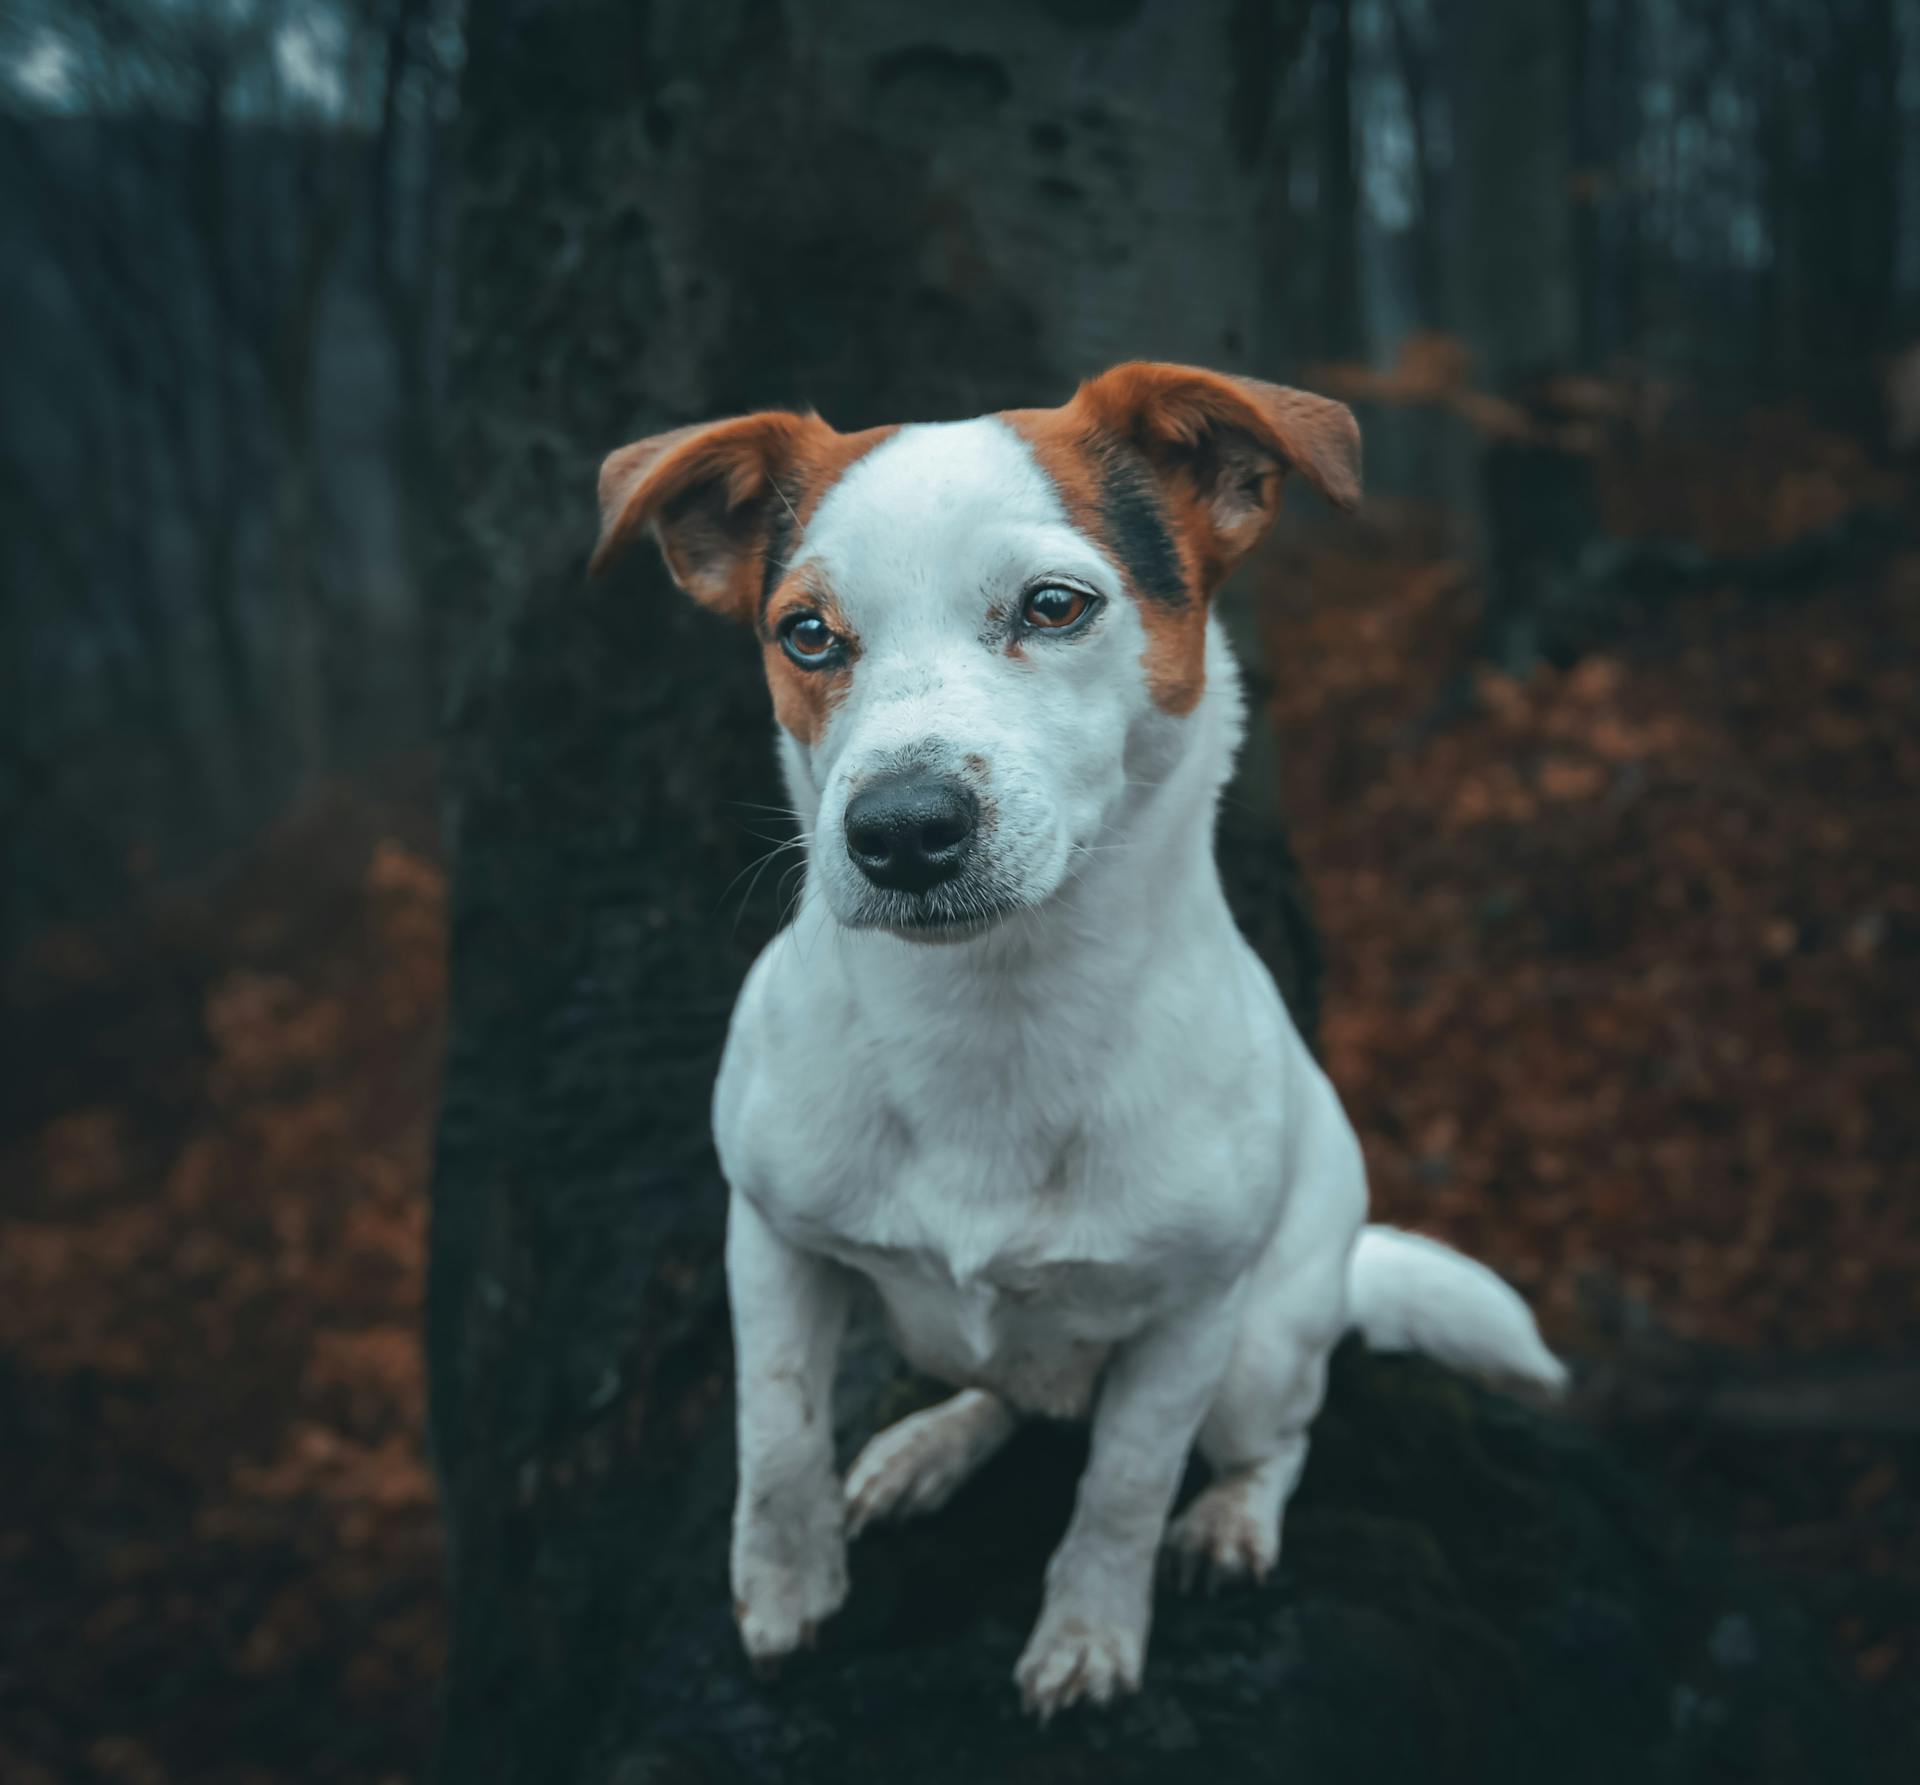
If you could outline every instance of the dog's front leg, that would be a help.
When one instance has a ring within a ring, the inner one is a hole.
[[[1190,1447],[1230,1356],[1244,1292],[1238,1288],[1212,1305],[1183,1312],[1137,1336],[1117,1352],[1103,1381],[1092,1424],[1091,1450],[1068,1531],[1048,1565],[1043,1609],[1014,1674],[1025,1704],[1044,1721],[1056,1711],[1083,1699],[1103,1704],[1139,1685],[1150,1621],[1157,1552]]]
[[[731,1576],[735,1614],[745,1649],[756,1665],[770,1665],[812,1639],[818,1624],[839,1608],[846,1591],[846,1548],[842,1494],[834,1472],[831,1403],[835,1366],[849,1298],[845,1272],[829,1260],[797,1250],[773,1231],[748,1199],[735,1192],[730,1201],[726,1261],[736,1361],[739,1478],[732,1539]]]

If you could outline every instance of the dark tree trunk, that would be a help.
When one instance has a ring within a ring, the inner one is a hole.
[[[1571,230],[1573,278],[1578,317],[1577,330],[1578,359],[1583,369],[1597,369],[1604,358],[1604,261],[1602,247],[1600,197],[1606,146],[1603,115],[1605,65],[1596,27],[1593,0],[1567,0],[1569,49],[1572,66],[1569,85],[1572,108],[1572,160],[1568,198],[1573,210]]]
[[[1494,429],[1481,454],[1480,512],[1485,584],[1484,649],[1514,670],[1575,644],[1569,636],[1586,601],[1579,561],[1599,530],[1590,460],[1569,446],[1566,417],[1554,404],[1555,380],[1579,362],[1580,320],[1572,164],[1576,9],[1529,0],[1476,0],[1463,8],[1453,55],[1456,156],[1454,222],[1455,309],[1481,384],[1507,403],[1513,426]]]
[[[455,1603],[439,1777],[453,1785],[668,1781],[1029,1780],[1615,1778],[1656,1760],[1660,1778],[1791,1778],[1822,1729],[1804,1632],[1680,1537],[1581,1437],[1410,1364],[1344,1359],[1290,1529],[1287,1573],[1262,1595],[1163,1606],[1142,1699],[1040,1736],[1018,1715],[1009,1673],[1074,1482],[1078,1439],[1036,1429],[936,1521],[861,1544],[850,1605],[814,1655],[770,1688],[747,1675],[731,1631],[724,1551],[732,1484],[729,1358],[717,1248],[723,1197],[706,1135],[706,1098],[733,991],[780,910],[777,886],[726,892],[759,855],[776,789],[756,653],[640,563],[604,588],[582,585],[598,456],[644,428],[773,400],[813,400],[841,426],[1064,396],[1073,376],[1132,350],[1234,362],[1258,312],[1261,93],[1280,73],[1244,47],[1290,41],[1245,0],[1068,0],[984,8],[481,0],[470,23],[452,440],[463,526],[446,562],[444,620],[468,634],[450,741],[454,1021],[436,1174],[428,1347]],[[1227,871],[1248,928],[1311,1026],[1311,939],[1280,834],[1244,818],[1228,828]],[[860,1433],[915,1394],[871,1337],[856,1338],[842,1385],[844,1433]],[[1673,1735],[1673,1694],[1710,1663],[1704,1635],[1719,1614],[1739,1618],[1757,1662],[1710,1684],[1715,1711]],[[1582,1699],[1604,1678],[1604,1720]]]
[[[1826,280],[1830,307],[1820,350],[1835,374],[1854,371],[1844,363],[1863,345],[1878,351],[1888,347],[1896,282],[1900,148],[1898,118],[1900,47],[1893,0],[1857,0],[1837,9],[1836,44],[1825,73],[1826,211],[1831,220],[1839,277]]]
[[[1392,36],[1395,68],[1401,82],[1408,119],[1418,205],[1413,244],[1413,280],[1416,308],[1422,327],[1444,329],[1449,318],[1442,271],[1443,191],[1431,131],[1432,79],[1436,58],[1430,42],[1416,27],[1414,16],[1415,0],[1390,0],[1386,22]]]
[[[1362,303],[1359,239],[1361,205],[1354,125],[1354,50],[1352,0],[1339,0],[1328,9],[1321,114],[1320,174],[1323,246],[1320,331],[1322,351],[1333,359],[1365,354],[1366,332]]]
[[[1633,154],[1641,141],[1643,66],[1641,0],[1624,0],[1610,19],[1609,122],[1614,144],[1613,171],[1617,191],[1618,227],[1613,246],[1612,296],[1615,340],[1629,355],[1640,356],[1645,348],[1644,283],[1644,222],[1647,198]]]
[[[1770,248],[1761,294],[1761,382],[1784,379],[1799,369],[1805,332],[1805,220],[1802,200],[1804,184],[1796,94],[1787,76],[1788,56],[1804,51],[1804,44],[1785,34],[1780,68],[1772,74],[1760,97],[1757,135],[1762,171],[1761,181]]]

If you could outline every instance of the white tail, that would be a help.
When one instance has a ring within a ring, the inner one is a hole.
[[[1543,1343],[1532,1315],[1520,1296],[1488,1268],[1431,1238],[1379,1225],[1364,1227],[1349,1266],[1349,1320],[1377,1350],[1415,1350],[1452,1367],[1495,1380],[1520,1381],[1557,1394],[1567,1385],[1567,1370]]]

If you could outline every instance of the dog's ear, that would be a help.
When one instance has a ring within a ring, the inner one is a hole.
[[[1347,406],[1309,393],[1248,378],[1172,364],[1132,361],[1083,384],[1073,402],[1096,430],[1132,445],[1143,455],[1163,487],[1175,523],[1187,533],[1208,592],[1264,534],[1279,511],[1284,475],[1298,471],[1329,503],[1350,510],[1360,502],[1361,443],[1358,425]]]
[[[735,620],[750,621],[758,610],[768,554],[785,534],[777,521],[793,513],[806,461],[837,436],[819,417],[778,411],[678,428],[625,446],[606,458],[599,477],[601,531],[588,571],[597,576],[619,557],[640,533],[651,528],[675,582],[702,604]]]

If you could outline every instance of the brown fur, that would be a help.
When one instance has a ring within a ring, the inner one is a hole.
[[[1003,419],[1026,439],[1035,457],[1056,487],[1073,526],[1095,542],[1124,575],[1126,567],[1101,511],[1099,457],[1119,444],[1102,418],[1077,397],[1056,409],[1005,412]],[[1127,579],[1148,639],[1142,662],[1152,699],[1176,717],[1191,711],[1204,691],[1205,606],[1195,598],[1176,608],[1150,598]],[[1201,585],[1201,572],[1192,555],[1189,532],[1169,508],[1167,521],[1189,591]]]
[[[1099,486],[1093,454],[1099,441],[1096,423],[1074,403],[1054,408],[1002,411],[999,418],[1021,435],[1054,485],[1074,529],[1103,544]]]
[[[1349,510],[1360,500],[1360,436],[1351,411],[1336,401],[1254,379],[1164,363],[1130,362],[1083,384],[1072,401],[1111,433],[1134,441],[1164,476],[1181,478],[1207,503],[1209,522],[1220,535],[1217,547],[1236,559],[1256,541],[1277,510],[1277,477],[1289,470],[1300,472],[1327,501]]]
[[[818,741],[832,708],[850,685],[853,665],[859,654],[859,641],[850,629],[829,585],[809,568],[783,580],[775,590],[760,627],[764,667],[777,721],[800,742],[810,746]],[[778,625],[787,615],[800,610],[816,612],[843,641],[842,660],[828,667],[808,668],[794,662],[778,642]]]
[[[621,448],[604,462],[600,478],[602,529],[588,572],[597,576],[619,557],[641,532],[651,526],[675,581],[703,605],[734,619],[750,621],[759,597],[758,569],[767,547],[772,505],[778,500],[779,475],[795,462],[815,430],[830,432],[817,417],[767,413],[674,430]]]
[[[1197,707],[1206,687],[1205,665],[1207,609],[1196,603],[1183,610],[1173,610],[1149,602],[1141,605],[1141,619],[1149,640],[1143,658],[1150,698],[1165,712],[1182,718]]]
[[[1337,402],[1261,381],[1170,364],[1133,361],[1090,380],[1063,407],[1002,412],[1053,481],[1071,523],[1129,571],[1105,506],[1107,478],[1133,460],[1145,469],[1180,570],[1180,594],[1128,585],[1149,640],[1143,662],[1152,698],[1170,714],[1190,713],[1203,694],[1207,608],[1221,581],[1267,530],[1278,512],[1283,477],[1296,470],[1333,504],[1349,509],[1359,501],[1359,433],[1350,412]],[[791,552],[826,492],[850,466],[897,430],[888,426],[842,435],[815,415],[775,411],[671,430],[624,447],[607,458],[600,477],[602,530],[589,570],[598,575],[644,530],[653,530],[675,580],[701,603],[742,623],[758,622],[778,722],[803,742],[815,742],[858,654],[828,590],[766,562],[778,543]],[[814,606],[848,642],[847,661],[832,669],[806,671],[786,656],[773,632],[779,617],[801,603]]]
[[[603,464],[599,483],[602,529],[588,572],[598,576],[651,526],[676,582],[702,604],[743,623],[751,622],[758,610],[769,546],[780,517],[802,528],[826,490],[849,466],[896,430],[888,426],[843,436],[814,414],[773,411],[672,430],[616,450]]]
[[[1229,571],[1264,534],[1278,513],[1282,479],[1296,469],[1328,500],[1349,509],[1359,501],[1359,433],[1350,411],[1338,403],[1289,388],[1177,365],[1134,361],[1088,381],[1062,408],[1005,412],[1003,419],[1022,435],[1057,488],[1070,519],[1124,570],[1126,566],[1107,525],[1101,502],[1101,461],[1115,452],[1138,452],[1153,474],[1163,516],[1182,567],[1187,600],[1177,605],[1131,588],[1149,639],[1144,665],[1152,698],[1176,716],[1190,712],[1203,694],[1207,604]]]
[[[602,532],[588,569],[596,576],[618,558],[639,534],[651,526],[675,581],[700,603],[742,624],[758,622],[767,677],[778,722],[804,743],[816,741],[835,697],[845,689],[856,646],[829,592],[802,575],[777,581],[760,613],[775,540],[791,552],[827,489],[856,461],[896,430],[888,426],[842,435],[814,414],[765,413],[676,429],[621,448],[606,459],[600,477]],[[849,644],[846,662],[812,671],[795,664],[779,645],[774,629],[781,616],[799,606],[813,606]]]

